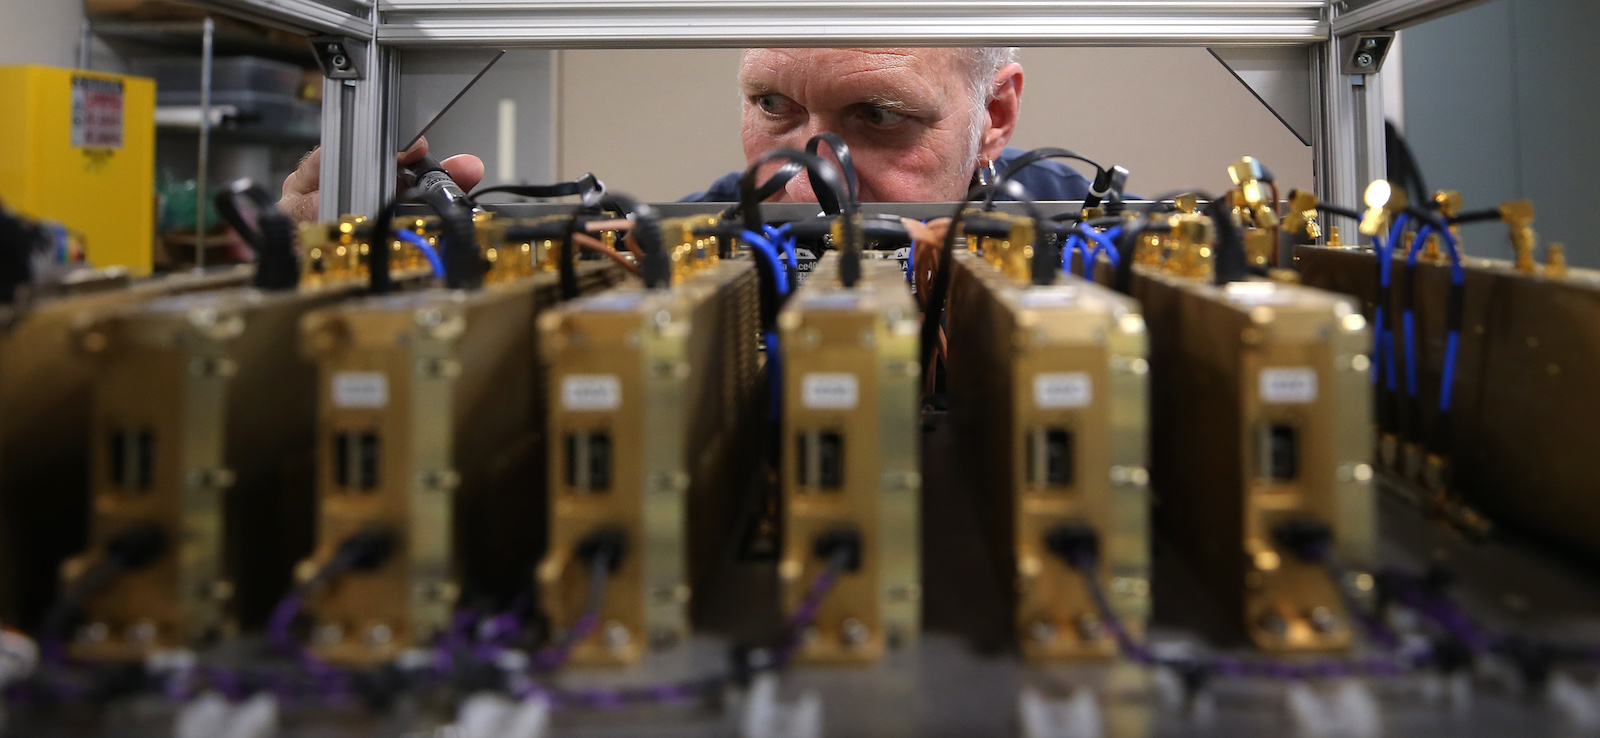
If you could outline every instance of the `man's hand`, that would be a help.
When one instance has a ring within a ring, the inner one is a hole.
[[[279,208],[298,223],[316,222],[319,212],[319,199],[321,150],[319,146],[310,152],[284,181]],[[468,193],[477,186],[484,174],[484,164],[478,157],[468,154],[461,154],[442,161],[441,164],[459,186]],[[424,137],[408,150],[398,155],[397,160],[401,166],[418,161],[429,153],[428,143]]]

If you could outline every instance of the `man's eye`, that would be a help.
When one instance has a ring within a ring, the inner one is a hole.
[[[754,102],[765,112],[770,115],[781,115],[787,112],[789,101],[785,97],[775,94],[767,94],[754,97]]]
[[[862,114],[863,119],[870,125],[878,127],[892,127],[908,119],[906,114],[901,113],[874,106],[870,106],[863,109]]]

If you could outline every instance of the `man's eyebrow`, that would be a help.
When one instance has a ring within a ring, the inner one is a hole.
[[[897,96],[886,94],[876,94],[869,97],[861,103],[884,110],[911,115],[918,114],[925,112],[925,108]]]
[[[759,96],[775,93],[775,88],[766,82],[754,80],[740,80],[741,93],[748,96]]]

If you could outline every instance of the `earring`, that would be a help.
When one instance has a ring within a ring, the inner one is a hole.
[[[979,165],[975,174],[975,179],[980,186],[985,186],[993,184],[998,178],[998,174],[996,166],[994,162],[986,157],[980,156],[978,163]]]

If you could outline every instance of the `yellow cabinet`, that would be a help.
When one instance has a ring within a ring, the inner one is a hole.
[[[125,266],[135,277],[151,272],[154,208],[154,123],[155,83],[149,79],[111,74],[31,65],[0,68],[0,140],[7,143],[13,164],[0,179],[0,200],[5,206],[34,218],[58,221],[85,236],[87,259],[96,267]]]

